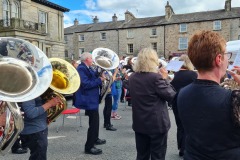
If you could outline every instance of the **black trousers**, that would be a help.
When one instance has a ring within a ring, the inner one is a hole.
[[[157,134],[143,134],[135,132],[135,137],[137,153],[137,160],[149,160],[151,156],[151,160],[165,160],[166,151],[167,147],[167,132],[162,134],[161,133]]]
[[[175,118],[176,123],[177,127],[177,143],[179,151],[184,152],[185,148],[185,141],[186,137],[184,129],[179,116],[177,107],[176,98],[175,98],[172,104],[172,107]]]
[[[95,146],[94,145],[99,136],[99,111],[97,110],[85,110],[85,116],[86,114],[89,118],[89,126],[87,136],[87,140],[85,144],[85,150],[88,150]]]
[[[29,160],[47,160],[47,150],[48,142],[47,138],[48,134],[48,128],[45,129],[45,130],[35,133],[27,135],[22,135],[22,137],[27,141],[25,142],[27,146],[30,150],[30,155]]]
[[[26,141],[22,135],[20,134],[15,142],[11,148],[12,151],[15,151],[19,148],[27,148],[26,143]],[[20,142],[21,140],[21,144]]]
[[[104,125],[111,125],[111,118],[112,104],[112,95],[110,94],[108,94],[105,99],[105,105],[103,111],[104,121]]]
[[[124,87],[122,87],[121,98],[120,96],[120,101],[124,101],[125,92]]]

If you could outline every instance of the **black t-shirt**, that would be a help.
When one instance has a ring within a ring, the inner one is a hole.
[[[179,92],[180,89],[186,86],[194,81],[197,77],[197,73],[193,71],[189,70],[181,70],[179,71],[174,74],[174,78],[171,82],[172,86],[174,87],[177,92]]]

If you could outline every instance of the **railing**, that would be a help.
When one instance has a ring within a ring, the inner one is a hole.
[[[0,31],[18,30],[24,30],[26,32],[33,32],[41,34],[46,34],[46,25],[42,23],[37,23],[21,19],[17,18],[12,18],[10,19],[1,19],[0,22]]]

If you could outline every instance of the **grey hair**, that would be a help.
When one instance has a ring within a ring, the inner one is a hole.
[[[80,58],[83,63],[87,58],[93,57],[92,56],[89,52],[85,52],[83,53],[82,53]]]
[[[184,61],[184,63],[182,67],[182,68],[190,70],[194,70],[194,67],[188,56],[189,55],[184,54],[180,56],[182,57],[179,58],[179,61]]]

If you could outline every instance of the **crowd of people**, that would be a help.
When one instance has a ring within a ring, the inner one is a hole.
[[[130,97],[127,104],[132,107],[132,127],[135,134],[135,139],[137,155],[136,160],[164,160],[166,155],[168,134],[171,125],[168,107],[172,108],[174,114],[177,127],[177,145],[179,152],[178,154],[186,160],[240,160],[240,112],[239,108],[240,100],[240,90],[229,90],[220,86],[221,80],[227,73],[228,61],[230,53],[226,52],[226,42],[223,37],[213,31],[197,31],[189,41],[188,50],[187,54],[181,56],[178,60],[184,62],[179,71],[175,72],[173,79],[169,79],[169,74],[165,67],[159,67],[158,55],[154,49],[148,48],[141,49],[134,64],[130,57],[125,65],[120,63],[118,68],[111,71],[113,76],[113,82],[110,87],[104,100],[104,107],[103,112],[104,122],[103,127],[110,131],[117,131],[110,120],[119,120],[123,117],[118,114],[118,104],[125,101],[124,97]],[[89,117],[89,126],[84,150],[86,154],[98,155],[104,152],[95,145],[104,145],[107,141],[99,138],[99,91],[103,82],[106,78],[103,73],[101,76],[93,67],[93,63],[92,54],[86,52],[81,55],[81,63],[72,63],[77,70],[81,78],[81,85],[74,95],[73,101],[73,105],[78,108],[85,110],[85,115]],[[30,149],[31,154],[29,159],[47,159],[46,155],[47,151],[47,134],[46,111],[47,109],[61,102],[56,98],[46,103],[39,98],[21,103],[24,114],[24,121],[25,127],[21,134],[21,140],[26,147]],[[233,70],[238,72],[228,72],[228,73],[236,82],[240,84],[240,67],[234,66]],[[5,114],[0,115],[0,126],[4,127],[5,121]]]

